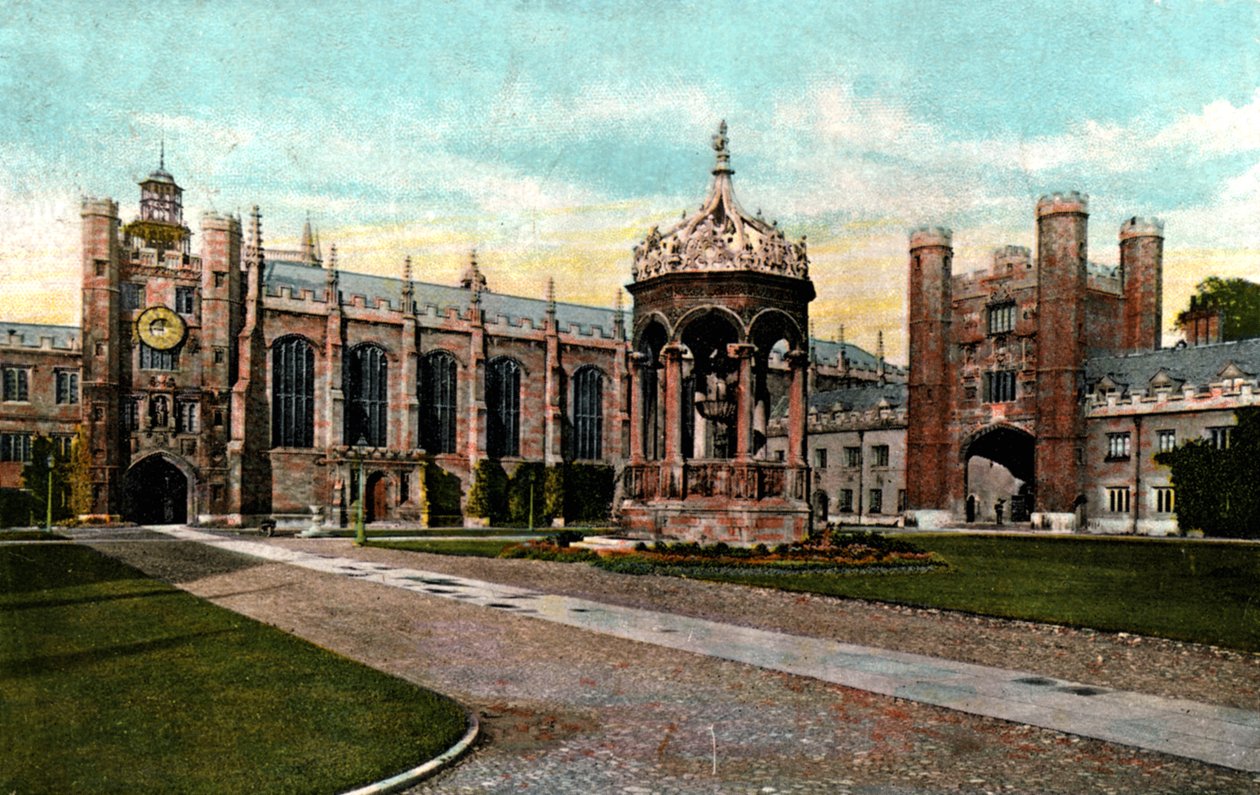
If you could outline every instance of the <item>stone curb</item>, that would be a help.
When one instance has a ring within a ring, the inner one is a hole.
[[[421,765],[386,779],[343,793],[343,795],[382,795],[406,788],[452,765],[469,749],[479,736],[480,724],[476,713],[471,710],[466,710],[469,726],[464,735],[450,748],[438,756]]]

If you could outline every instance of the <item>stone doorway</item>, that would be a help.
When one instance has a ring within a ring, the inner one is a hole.
[[[966,518],[968,522],[990,523],[996,521],[996,506],[1000,500],[1003,508],[1003,521],[1026,522],[1034,508],[1034,483],[1035,441],[1031,434],[1010,426],[1000,425],[985,429],[974,435],[964,449],[964,492],[968,495],[966,499]]]

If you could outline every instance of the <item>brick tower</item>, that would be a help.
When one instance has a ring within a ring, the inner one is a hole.
[[[1055,529],[1072,529],[1080,486],[1084,449],[1084,418],[1078,402],[1084,386],[1088,197],[1075,192],[1044,195],[1036,206],[1038,267],[1037,282],[1036,430],[1035,462],[1038,514],[1033,517],[1034,525]]]
[[[164,152],[158,168],[140,183],[140,215],[120,229],[115,202],[89,199],[82,204],[83,244],[84,413],[92,464],[93,513],[119,515],[144,523],[182,522],[227,511],[227,433],[231,383],[235,380],[234,332],[240,321],[235,286],[240,264],[240,220],[229,216],[207,215],[203,220],[203,257],[190,255],[191,232],[183,221],[182,189],[164,166]]]
[[[1121,346],[1122,352],[1137,352],[1160,349],[1162,339],[1162,280],[1163,222],[1157,219],[1133,217],[1123,223],[1119,232],[1121,276],[1123,287],[1123,312]]]
[[[92,514],[116,514],[120,491],[119,391],[120,379],[120,309],[119,278],[120,262],[118,205],[109,199],[86,199],[81,208],[82,230],[82,365],[83,417],[91,459]]]
[[[920,526],[934,526],[948,519],[948,511],[942,509],[950,504],[950,478],[942,476],[958,468],[952,465],[953,438],[951,434],[953,407],[951,388],[955,376],[951,367],[952,333],[952,232],[942,227],[923,227],[910,234],[910,271],[908,297],[908,313],[911,359],[908,389],[909,412],[914,419],[907,428],[907,446],[916,453],[907,457],[906,471],[907,508],[914,512]]]

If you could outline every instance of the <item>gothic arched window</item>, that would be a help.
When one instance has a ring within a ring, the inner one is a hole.
[[[421,443],[426,452],[433,454],[452,453],[456,452],[457,365],[455,358],[450,353],[439,351],[427,355],[420,361],[419,386],[419,396],[421,416]]]
[[[602,459],[603,407],[603,374],[595,367],[584,367],[575,374],[573,381],[573,454],[575,459]]]
[[[272,349],[272,446],[306,448],[314,447],[314,352],[312,346],[302,337],[286,337],[276,342]]]
[[[366,445],[374,447],[385,447],[387,442],[388,381],[386,352],[377,345],[365,344],[353,348],[344,364],[343,382],[345,395],[344,444],[355,445],[362,439]]]
[[[487,435],[487,454],[492,458],[518,456],[520,452],[519,437],[520,403],[520,365],[510,358],[501,358],[491,361],[487,369],[486,388],[485,396],[488,414]]]

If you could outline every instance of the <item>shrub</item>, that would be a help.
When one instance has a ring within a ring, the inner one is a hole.
[[[545,492],[548,473],[545,467],[539,463],[521,463],[506,484],[506,524],[517,526],[525,526],[531,524],[530,512],[532,506],[534,525],[550,525],[553,515],[547,512],[547,502]]]
[[[566,522],[594,522],[605,521],[610,518],[615,484],[614,470],[611,466],[595,464],[565,464],[563,476],[563,515]]]
[[[54,519],[63,519],[70,516],[71,504],[70,462],[58,452],[52,438],[44,436],[35,436],[31,446],[31,460],[24,465],[22,472],[23,485],[32,497],[35,507],[34,515],[38,523],[43,524],[48,505],[50,468],[47,461],[51,455],[53,464],[51,473],[52,501],[52,514]]]
[[[0,527],[22,527],[29,526],[36,511],[37,503],[31,494],[20,489],[0,488]]]
[[[595,562],[601,558],[598,554],[590,550],[562,547],[542,541],[537,541],[512,546],[505,549],[500,553],[500,557],[507,558],[552,561],[561,562]]]
[[[462,522],[461,502],[462,490],[460,478],[454,474],[433,463],[427,463],[424,468],[425,490],[430,526],[459,526]]]
[[[548,518],[548,522],[557,517],[564,517],[565,501],[564,467],[561,465],[549,467],[546,471],[543,492],[543,512]]]
[[[543,541],[561,548],[567,548],[573,543],[583,540],[584,534],[575,530],[563,530],[559,532],[548,536]]]
[[[1232,432],[1230,446],[1226,449],[1216,449],[1205,440],[1195,440],[1156,456],[1156,462],[1170,467],[1172,484],[1176,490],[1175,514],[1182,531],[1201,530],[1207,535],[1230,537],[1260,537],[1260,489],[1257,485],[1254,470],[1256,457],[1260,454],[1260,407],[1244,407],[1236,410],[1237,423]]]
[[[489,519],[492,524],[498,524],[506,520],[507,508],[507,476],[500,463],[487,459],[481,459],[474,470],[473,483],[468,493],[466,511],[469,516]]]
[[[85,427],[81,424],[76,427],[76,433],[72,442],[68,476],[70,492],[70,512],[75,516],[83,516],[91,513],[93,509],[92,488],[90,473],[91,463],[91,456]]]

